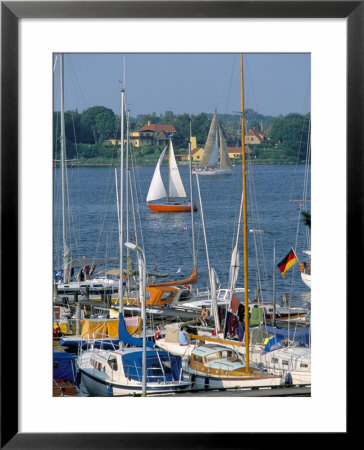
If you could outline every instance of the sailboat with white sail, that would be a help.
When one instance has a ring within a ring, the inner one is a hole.
[[[200,167],[193,169],[201,175],[206,176],[215,175],[227,175],[232,174],[232,166],[228,152],[221,125],[218,121],[217,116],[217,111],[215,110],[211,123]]]
[[[186,198],[187,196],[178,168],[175,157],[172,141],[173,140],[169,139],[169,149],[168,172],[168,189],[166,190],[161,175],[160,168],[166,152],[167,145],[163,150],[160,156],[156,167],[154,173],[147,196],[147,206],[154,212],[168,212],[172,213],[197,211],[196,205],[191,206],[191,203],[182,203],[175,200],[177,198]],[[149,203],[164,198],[166,199],[164,203]]]

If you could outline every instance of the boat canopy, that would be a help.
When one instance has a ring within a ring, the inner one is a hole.
[[[77,385],[81,384],[80,383],[80,374],[77,370],[75,360],[73,357],[73,355],[65,352],[53,352],[53,378],[57,380],[69,380]]]
[[[147,382],[152,383],[152,382],[177,381],[180,379],[181,365],[181,357],[179,356],[169,354],[166,352],[158,350],[148,350],[147,353],[146,363],[147,369]],[[121,355],[124,369],[125,376],[138,381],[142,381],[142,351],[136,351],[132,352],[126,352]]]
[[[143,340],[142,338],[138,338],[131,336],[127,329],[124,319],[123,313],[119,313],[119,323],[118,332],[119,342],[123,342],[130,345],[137,347],[142,347],[143,345]],[[146,342],[146,346],[150,348],[154,348],[154,343],[152,342],[147,340]]]
[[[304,330],[288,329],[283,329],[267,326],[263,326],[262,329],[273,335],[282,339],[280,340],[277,339],[275,343],[277,343],[282,340],[288,338],[289,340],[297,342],[306,346],[310,346],[310,327],[305,328]],[[267,346],[270,343],[268,342]]]

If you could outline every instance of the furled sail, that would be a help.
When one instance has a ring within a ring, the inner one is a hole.
[[[201,163],[202,166],[212,166],[218,164],[218,131],[217,114],[216,109],[211,122],[210,128],[205,147],[203,157]]]
[[[154,173],[147,197],[147,202],[155,200],[166,197],[167,196],[161,175],[160,171],[160,167],[166,151],[167,147],[167,145],[162,152],[159,159],[156,167]]]
[[[169,197],[187,197],[177,165],[172,144],[172,140],[170,140],[169,143],[169,187],[168,191]]]
[[[223,131],[221,126],[219,123],[219,127],[220,147],[220,168],[223,169],[231,169],[232,167],[229,155],[228,154],[226,143],[223,135]]]

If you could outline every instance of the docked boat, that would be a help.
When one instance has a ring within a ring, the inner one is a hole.
[[[78,360],[83,384],[92,396],[122,396],[142,394],[143,373],[142,368],[142,350],[138,348],[126,348],[113,351],[107,351],[99,349],[91,349],[81,355]],[[146,384],[147,394],[160,394],[179,391],[185,391],[191,389],[191,382],[190,377],[184,374],[180,357],[158,350],[148,348],[146,352]]]
[[[172,213],[197,211],[197,207],[194,203],[193,208],[190,203],[182,203],[174,199],[179,198],[186,198],[187,196],[178,168],[175,157],[173,147],[172,140],[169,139],[168,179],[168,188],[166,192],[161,175],[160,168],[167,149],[167,145],[164,149],[161,154],[156,167],[154,173],[147,196],[147,206],[154,212],[167,212]],[[150,203],[150,202],[164,198],[167,200],[163,203]]]
[[[269,376],[258,367],[251,363],[248,369],[244,358],[235,351],[222,345],[206,345],[197,346],[191,353],[185,370],[192,375],[193,385],[194,389],[216,389],[264,387],[278,386],[282,384],[282,379],[278,376]]]
[[[310,260],[308,261],[304,261],[304,262],[300,264],[300,268],[301,278],[304,283],[307,287],[311,289],[311,262]],[[303,252],[308,255],[311,259],[311,251],[307,250]]]
[[[203,176],[222,175],[232,175],[232,165],[227,150],[226,144],[221,126],[218,121],[216,109],[211,122],[211,123],[200,166],[194,168],[194,171]]]

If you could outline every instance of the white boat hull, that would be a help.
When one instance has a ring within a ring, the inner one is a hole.
[[[198,373],[194,374],[190,372],[192,376],[192,390],[215,389],[237,389],[242,388],[265,387],[277,386],[282,385],[282,381],[279,377],[275,377],[257,378],[256,379],[247,377],[246,379],[230,377],[223,378],[219,378],[211,376],[206,376]]]
[[[81,369],[81,376],[82,382],[91,396],[100,396],[104,397],[113,396],[126,396],[142,394],[142,383],[126,379],[122,382],[112,381],[107,376],[103,377],[99,372],[94,369]],[[150,394],[160,394],[172,392],[190,390],[191,386],[191,382],[182,381],[178,383],[173,382],[169,383],[147,383],[146,388],[147,395]]]
[[[301,272],[301,278],[304,283],[307,287],[311,289],[311,276],[312,275]]]
[[[231,175],[232,173],[232,169],[214,169],[210,170],[206,170],[194,171],[197,172],[199,176],[204,176],[223,175]]]

